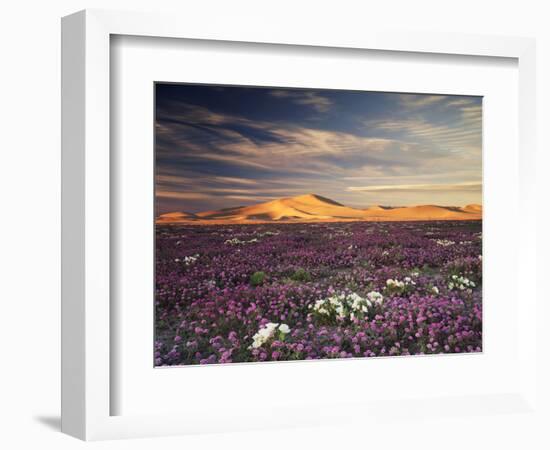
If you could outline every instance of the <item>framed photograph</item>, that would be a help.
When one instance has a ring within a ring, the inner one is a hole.
[[[530,178],[534,172],[534,42],[530,39],[438,34],[404,34],[375,31],[333,35],[230,27],[210,31],[189,19],[162,15],[85,11],[63,18],[63,251],[62,428],[65,433],[87,440],[318,425],[370,423],[389,430],[408,416],[430,420],[459,416],[465,420],[488,416],[484,426],[498,428],[503,411],[527,422],[538,415],[535,344],[535,285],[527,282],[534,266],[534,212]],[[451,419],[438,429],[443,434],[454,426]]]

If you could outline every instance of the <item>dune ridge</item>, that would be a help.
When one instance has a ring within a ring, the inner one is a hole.
[[[241,223],[302,222],[372,221],[413,221],[436,220],[480,220],[482,216],[482,205],[472,204],[462,207],[430,205],[424,205],[401,207],[374,206],[364,209],[352,208],[316,194],[307,194],[294,197],[283,198],[247,206],[230,207],[218,210],[193,213],[176,211],[159,215],[155,222],[159,224],[237,224]]]

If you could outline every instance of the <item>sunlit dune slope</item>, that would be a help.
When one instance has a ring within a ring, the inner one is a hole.
[[[207,220],[253,220],[257,221],[310,220],[320,220],[338,218],[348,219],[353,218],[361,219],[364,213],[360,210],[344,206],[327,198],[312,194],[288,198],[284,198],[249,206],[197,213],[197,217]]]
[[[187,212],[173,212],[169,213],[163,214],[158,217],[156,221],[158,223],[165,223],[163,222],[169,223],[183,221],[187,221],[194,220],[198,217],[195,214]]]
[[[482,206],[478,204],[470,204],[460,209],[465,212],[476,213],[481,213],[482,211]]]
[[[237,223],[286,222],[350,221],[400,221],[423,220],[472,220],[481,219],[482,209],[480,205],[468,205],[462,208],[427,205],[407,207],[391,207],[375,206],[365,209],[359,209],[348,207],[327,198],[313,194],[308,194],[300,196],[280,199],[258,204],[197,213],[175,212],[160,215],[157,219],[157,223],[185,223],[208,224]]]
[[[382,216],[383,218],[397,220],[456,220],[481,219],[481,210],[473,211],[467,211],[461,208],[453,207],[448,207],[432,205],[415,206],[396,208],[379,211],[366,211],[366,217]]]

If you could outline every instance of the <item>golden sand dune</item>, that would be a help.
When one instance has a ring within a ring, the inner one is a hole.
[[[187,223],[202,224],[292,222],[354,221],[403,221],[426,220],[479,220],[482,216],[482,205],[468,205],[462,208],[430,205],[403,207],[393,207],[375,206],[365,209],[359,209],[348,207],[327,198],[313,194],[308,194],[300,196],[280,199],[258,204],[197,213],[175,212],[160,215],[157,219],[157,223]]]
[[[182,222],[189,221],[197,219],[197,217],[195,214],[186,212],[171,212],[173,213],[168,213],[160,215],[156,220],[157,223],[165,223]]]
[[[381,206],[379,205],[375,205],[363,210],[366,211],[383,211],[391,209],[393,209],[393,208]]]
[[[460,209],[465,212],[476,213],[481,213],[482,211],[482,206],[478,204],[470,204]]]
[[[368,216],[382,216],[388,219],[399,220],[464,220],[481,219],[481,209],[474,211],[466,211],[462,208],[438,206],[434,205],[422,205],[420,206],[415,206],[395,208],[384,210],[381,214],[379,211],[373,212],[368,211],[366,212]]]

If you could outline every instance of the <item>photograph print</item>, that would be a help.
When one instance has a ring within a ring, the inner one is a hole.
[[[273,87],[155,83],[155,322],[154,367],[173,366],[473,353],[482,352],[482,97],[468,96]]]

